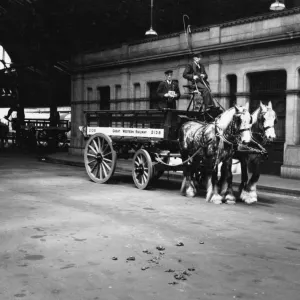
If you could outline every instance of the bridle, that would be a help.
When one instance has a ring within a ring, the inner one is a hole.
[[[263,112],[261,109],[259,115],[257,122],[258,122],[258,129],[261,131],[257,132],[251,132],[251,139],[255,142],[259,142],[254,138],[253,134],[258,135],[261,139],[263,145],[265,145],[269,142],[267,136],[266,137],[266,132],[267,130],[275,127],[274,125],[277,123],[277,117],[275,113],[275,117],[274,124],[271,126],[264,126],[265,115],[267,114],[267,110],[266,112]],[[261,121],[262,120],[264,121]]]
[[[275,113],[275,118],[274,125],[272,126],[264,126],[264,122],[260,120],[265,120],[265,116],[267,112],[268,111],[264,112],[260,109],[259,115],[257,120],[259,132],[254,132],[252,131],[250,132],[251,136],[251,143],[255,145],[256,148],[251,147],[248,145],[242,145],[238,151],[241,152],[251,153],[256,154],[263,155],[267,155],[267,150],[262,146],[265,146],[269,141],[266,135],[266,131],[271,128],[273,128],[277,121],[277,117]],[[254,135],[257,135],[261,140],[260,142],[258,139],[254,138]]]
[[[250,126],[246,128],[237,128],[238,122],[238,121],[244,113],[245,112],[240,112],[242,113],[235,114],[231,123],[229,127],[222,133],[220,133],[220,128],[217,123],[219,118],[218,117],[215,121],[216,135],[217,136],[226,143],[232,146],[237,146],[242,143],[241,142],[241,133],[248,131],[251,131],[251,126]],[[252,117],[251,120],[250,125],[252,122]]]

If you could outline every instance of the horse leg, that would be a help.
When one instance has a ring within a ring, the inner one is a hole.
[[[205,166],[206,178],[206,202],[210,202],[213,195],[212,177],[213,172],[212,167],[212,159],[210,158],[206,158]]]
[[[221,168],[221,175],[218,183],[220,192],[220,196],[221,195],[224,197],[226,193],[227,187],[227,183],[226,179],[227,175],[227,166],[225,162],[223,162]]]
[[[194,183],[195,171],[195,162],[193,161],[192,163],[188,165],[187,183],[186,196],[189,197],[195,197],[197,191]]]
[[[192,176],[191,165],[189,164],[187,164],[184,169],[183,176],[184,176],[183,181],[181,187],[181,191],[180,189],[181,194],[187,197],[194,197],[196,194],[195,190],[196,190],[194,185],[192,181]]]
[[[248,204],[250,204],[254,203],[258,201],[257,197],[257,193],[256,186],[260,176],[260,156],[257,155],[255,159],[253,161],[253,172],[248,184],[247,185],[247,190],[249,194],[249,197],[244,201]]]
[[[200,190],[200,185],[201,185],[200,181],[200,177],[203,174],[201,173],[200,172],[200,170],[201,161],[200,157],[198,157],[196,156],[193,160],[193,161],[191,169],[191,185],[194,190],[195,194]],[[199,177],[199,173],[201,174],[200,175]]]
[[[185,195],[186,191],[186,176],[184,173],[183,178],[183,180],[181,186],[180,193],[183,195]]]
[[[187,169],[187,165],[184,165],[183,168],[183,180],[181,186],[180,193],[185,196],[186,194],[186,185]],[[181,153],[182,160],[184,161],[188,158],[187,157],[184,153]]]
[[[247,189],[248,175],[248,168],[247,170],[248,163],[248,159],[244,157],[241,154],[241,157],[239,158],[241,165],[241,183],[239,187],[239,197],[241,201],[245,202],[246,199],[249,198],[249,193]]]
[[[195,197],[196,193],[196,189],[192,179],[192,174],[191,170],[189,170],[187,175],[186,178],[186,189],[185,193],[186,197]]]
[[[233,179],[232,170],[232,158],[229,158],[227,162],[223,164],[225,165],[224,170],[225,168],[224,172],[226,176],[225,177],[227,185],[227,189],[225,193],[225,202],[228,204],[234,204],[236,203],[236,199],[233,193],[232,183]]]
[[[215,204],[222,204],[222,197],[219,193],[218,180],[218,169],[219,168],[215,167],[212,169],[211,182],[211,187],[212,193],[211,202],[213,202]]]

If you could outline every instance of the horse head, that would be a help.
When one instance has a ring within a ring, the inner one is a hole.
[[[269,100],[268,105],[264,105],[261,101],[260,104],[260,112],[257,120],[259,129],[263,132],[264,138],[265,139],[270,142],[274,140],[276,137],[275,129],[274,127],[277,122],[277,116],[275,111],[273,110],[271,100],[270,102]]]
[[[239,143],[243,143],[245,144],[251,142],[251,134],[252,118],[249,112],[249,105],[248,103],[244,106],[237,106],[237,105],[230,109],[226,111],[218,117],[216,122],[219,134],[224,136],[228,141],[230,140],[235,144]]]

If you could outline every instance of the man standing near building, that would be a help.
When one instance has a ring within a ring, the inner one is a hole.
[[[180,92],[177,81],[174,81],[172,78],[173,74],[173,70],[169,70],[165,71],[166,80],[161,82],[158,87],[157,92],[158,95],[161,100],[159,103],[159,108],[165,108],[176,109],[176,102],[180,97]]]
[[[211,93],[209,89],[208,77],[203,64],[200,63],[202,57],[202,53],[193,53],[192,55],[193,59],[192,63],[187,65],[182,76],[186,79],[192,82],[202,94],[203,99],[203,103],[206,109],[209,106],[218,106],[214,99],[212,97]]]

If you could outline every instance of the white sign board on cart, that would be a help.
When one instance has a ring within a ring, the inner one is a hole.
[[[155,138],[163,138],[164,136],[164,129],[146,128],[134,128],[104,127],[87,127],[87,135],[92,135],[96,133],[101,133],[105,134],[109,136],[119,136],[134,137]]]

